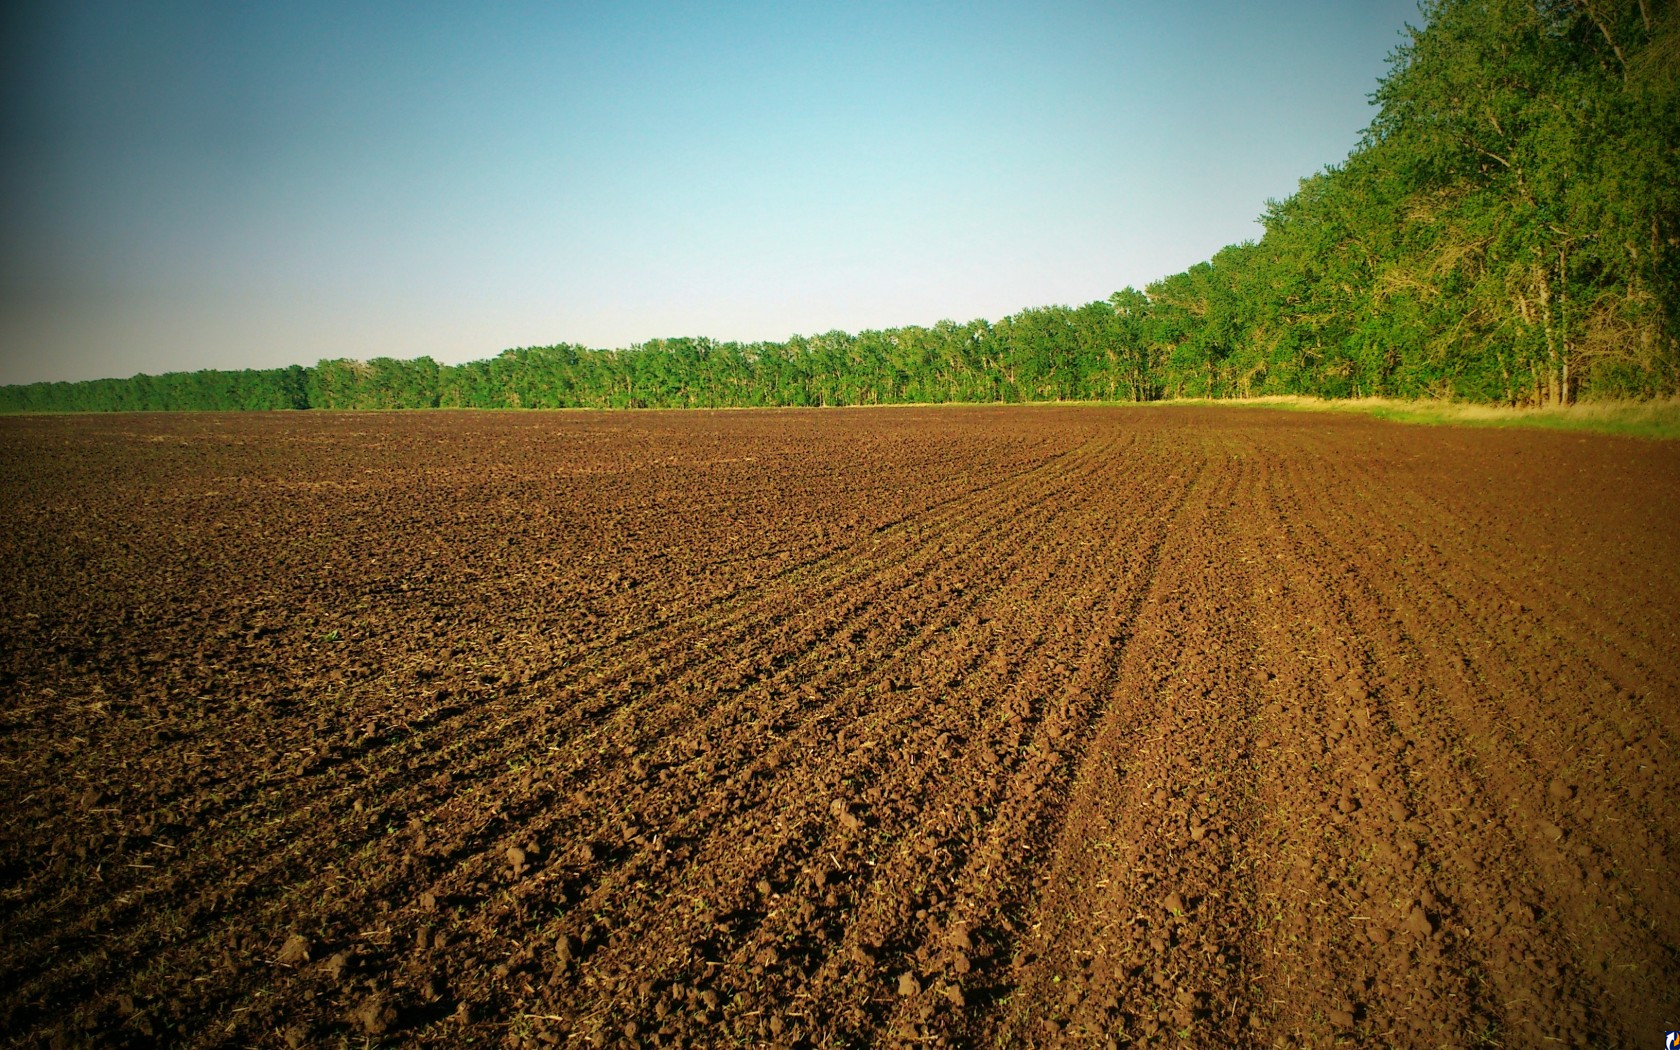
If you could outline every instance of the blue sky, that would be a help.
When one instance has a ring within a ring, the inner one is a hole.
[[[1415,2],[964,3],[653,3],[562,4],[134,2],[20,5],[5,16],[0,119],[0,383],[427,354],[448,363],[490,356],[509,346],[562,342],[614,347],[675,334],[746,340],[1006,315],[1027,306],[1086,302],[1185,268],[1227,244],[1255,237],[1266,198],[1288,196],[1299,178],[1346,156],[1372,114],[1366,100],[1407,22],[1420,21]]]

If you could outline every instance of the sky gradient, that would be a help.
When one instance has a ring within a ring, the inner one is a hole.
[[[1084,303],[1183,269],[1230,243],[1257,237],[1264,202],[1349,153],[1373,113],[1367,103],[1416,1],[1248,3],[630,3],[605,4],[301,3],[52,3],[12,6],[4,16],[0,115],[0,383],[311,363],[322,357],[429,356],[454,364],[515,346],[567,342],[607,348],[678,334],[744,340],[1005,315],[1029,306]]]

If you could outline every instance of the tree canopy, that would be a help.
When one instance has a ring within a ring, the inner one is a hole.
[[[998,320],[815,335],[748,344],[684,337],[607,350],[561,345],[510,349],[492,359],[451,366],[429,359],[322,360],[313,367],[184,373],[0,388],[0,411],[469,407],[675,407],[1257,396],[1263,394],[1430,397],[1536,405],[1599,397],[1670,397],[1680,390],[1680,20],[1676,0],[1430,0],[1371,97],[1378,111],[1359,146],[1342,162],[1302,180],[1294,196],[1267,205],[1260,240],[1231,246],[1185,271],[1080,307],[1038,306]]]

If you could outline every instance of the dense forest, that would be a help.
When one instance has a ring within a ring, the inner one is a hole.
[[[313,367],[188,373],[0,388],[0,411],[330,408],[828,405],[942,401],[1125,400],[1289,394],[1450,398],[1523,405],[1561,404],[1583,397],[1645,398],[1680,393],[1680,0],[1433,0],[1394,56],[1373,97],[1378,114],[1346,161],[1303,180],[1294,196],[1267,205],[1261,239],[1229,247],[1189,270],[1084,306],[1032,308],[999,320],[822,335],[748,344],[681,337],[612,350],[560,345],[507,350],[493,359],[452,366],[421,359],[323,360]]]

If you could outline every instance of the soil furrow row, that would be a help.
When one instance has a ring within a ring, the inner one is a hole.
[[[0,419],[0,791],[0,1046],[591,1046],[1628,1045],[1680,1023],[1676,821],[1680,623],[1680,447],[1612,438],[1399,427],[1362,419],[1215,409],[1041,406],[727,413],[331,413]]]
[[[1588,902],[1602,895],[1606,878],[1622,882],[1601,866],[1604,852],[1593,831],[1565,813],[1577,805],[1576,772],[1567,768],[1585,727],[1547,725],[1560,716],[1532,714],[1522,683],[1500,679],[1505,662],[1492,645],[1472,669],[1444,654],[1438,640],[1456,629],[1404,606],[1396,614],[1412,642],[1394,663],[1415,669],[1421,666],[1439,689],[1421,698],[1451,721],[1443,730],[1462,742],[1459,763],[1467,778],[1466,792],[1481,796],[1475,860],[1467,866],[1462,848],[1442,866],[1459,868],[1448,881],[1469,887],[1490,881],[1485,869],[1544,873],[1522,889],[1518,913],[1508,914],[1509,899],[1460,901],[1458,911],[1480,907],[1485,914],[1465,916],[1466,926],[1507,930],[1497,942],[1481,947],[1484,969],[1498,988],[1484,1011],[1489,1028],[1523,1028],[1523,1012],[1508,1012],[1502,1004],[1532,1002],[1542,994],[1558,998],[1561,984],[1576,983],[1570,1007],[1585,1019],[1577,1030],[1615,1028],[1650,1000],[1624,975],[1603,987],[1601,967],[1630,961],[1636,973],[1661,972],[1674,962],[1674,947],[1658,932],[1675,913],[1671,885],[1649,881],[1630,871],[1624,882],[1656,922],[1633,930],[1608,927]],[[1569,959],[1533,946],[1525,929],[1537,919],[1561,925],[1578,944],[1592,946],[1587,958],[1605,961],[1572,974]],[[1376,565],[1363,564],[1377,592],[1394,593],[1398,589]],[[1645,809],[1623,796],[1600,802],[1613,812]],[[1616,834],[1638,841],[1639,825],[1619,820]],[[1359,551],[1343,548],[1333,558],[1362,562]],[[1341,510],[1325,495],[1326,518],[1333,522]],[[1599,1005],[1619,994],[1630,997],[1603,1013]],[[1432,586],[1428,578],[1410,580],[1409,593]],[[1474,602],[1470,588],[1461,588],[1455,602]],[[1430,780],[1433,793],[1441,793],[1441,775]],[[1364,625],[1361,635],[1379,638],[1375,629]],[[1450,623],[1488,621],[1460,616]],[[1535,783],[1546,784],[1544,795],[1532,789]],[[1329,530],[1332,535],[1347,535],[1344,527]],[[1650,827],[1668,827],[1659,816]],[[1568,977],[1559,981],[1560,963]]]

